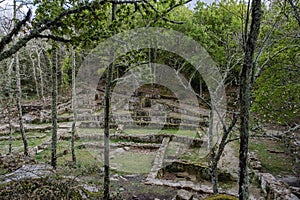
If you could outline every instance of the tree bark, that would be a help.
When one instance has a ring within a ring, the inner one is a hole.
[[[15,53],[14,57],[14,61],[16,74],[16,82],[17,92],[16,97],[18,112],[19,125],[19,129],[21,134],[24,148],[24,155],[28,156],[28,144],[27,139],[25,133],[24,125],[22,117],[22,107],[21,103],[22,93],[21,84],[20,69],[18,57],[18,53]],[[14,0],[14,20],[16,24],[16,0]]]
[[[40,58],[41,51],[40,53],[37,49],[36,51],[37,55],[37,66],[39,71],[40,81],[40,87],[41,95],[43,102],[43,107],[45,103],[44,88],[44,82],[43,75],[41,67],[41,56]]]
[[[76,64],[75,55],[75,51],[72,47],[72,101],[73,119],[72,125],[71,138],[71,145],[72,161],[74,166],[76,163],[75,145],[75,141],[76,123],[77,114],[76,105],[76,84],[75,80],[76,76]]]
[[[57,146],[57,51],[55,47],[53,49],[52,56],[52,60],[50,61],[52,70],[51,69],[52,75],[52,141],[51,160],[51,164],[54,169],[56,169],[57,163],[57,152],[56,154]]]
[[[105,95],[105,100],[104,119],[104,198],[105,200],[109,200],[109,195],[110,197],[109,190],[110,185],[109,170],[110,166],[109,161],[109,134],[110,122],[109,124],[110,116],[110,89],[112,80],[113,64],[109,65],[107,72],[106,82]]]
[[[249,125],[250,93],[250,75],[252,70],[254,70],[254,66],[253,62],[256,43],[259,34],[261,17],[262,15],[261,0],[252,0],[252,12],[251,14],[252,18],[251,22],[250,31],[247,38],[245,49],[245,53],[244,60],[240,77],[240,138],[239,163],[239,200],[245,200],[249,198],[248,186],[249,182],[248,171],[247,167],[248,149],[249,129]]]
[[[16,73],[16,82],[17,92],[16,96],[18,112],[19,126],[19,130],[21,134],[24,148],[24,155],[28,156],[28,144],[27,139],[25,133],[24,125],[22,117],[23,116],[22,111],[21,98],[22,94],[21,83],[20,73],[18,57],[18,53],[17,52],[14,56],[15,67]]]
[[[218,173],[217,171],[218,163],[223,153],[225,148],[228,143],[228,137],[232,131],[237,121],[237,118],[235,114],[234,113],[233,119],[229,127],[227,128],[225,123],[223,119],[219,119],[223,122],[222,127],[223,125],[223,133],[221,141],[218,146],[217,151],[217,153],[215,153],[214,147],[211,151],[211,174],[212,178],[211,176],[213,186],[213,190],[214,194],[218,194]]]
[[[106,82],[105,93],[105,97],[104,102],[105,100],[104,119],[104,200],[109,200],[110,198],[110,175],[109,171],[110,167],[109,160],[109,150],[110,152],[109,145],[109,134],[110,122],[109,124],[110,118],[110,89],[112,80],[113,68],[113,63],[112,63],[108,66],[107,73]],[[112,5],[112,20],[113,22],[116,18],[116,17],[115,13],[117,4],[113,2]]]
[[[10,137],[9,135],[9,153],[11,156],[12,152],[12,135],[13,133],[11,119],[11,111],[12,97],[13,99],[12,94],[12,82],[11,84],[12,76],[12,66],[14,62],[12,62],[8,67],[8,88],[7,86],[8,90],[8,94],[9,93],[7,106],[8,114],[9,133]]]
[[[29,57],[30,57],[32,64],[33,74],[34,78],[33,76],[35,84],[36,92],[38,99],[40,99],[40,95],[38,85],[36,70],[36,67],[34,58],[32,57],[32,53]]]

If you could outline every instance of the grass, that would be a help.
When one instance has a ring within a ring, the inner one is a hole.
[[[27,137],[30,136],[35,136],[39,134],[45,134],[46,136],[42,138],[28,138],[27,140],[29,149],[31,147],[33,147],[42,144],[46,139],[48,137],[52,134],[50,133],[45,133],[27,132],[29,133],[25,133]],[[22,139],[18,139],[20,140],[13,140],[12,143],[13,151],[22,151],[23,143]],[[0,141],[0,148],[1,154],[5,154],[8,153],[9,144],[9,140],[5,140],[7,141]],[[14,132],[13,137],[19,137],[21,136],[20,133],[15,133]]]
[[[161,129],[163,130],[157,129],[125,129],[124,132],[126,134],[144,134],[159,133],[163,133],[177,135],[189,137],[195,137],[196,135],[196,131],[194,130],[186,130],[168,129]]]
[[[258,158],[262,164],[263,170],[273,174],[274,175],[284,175],[291,174],[293,167],[293,162],[292,158],[283,153],[270,153],[268,150],[284,151],[284,146],[278,142],[274,141],[275,140],[259,139],[252,139],[249,144],[249,150],[254,152],[257,154]]]
[[[238,200],[238,198],[225,194],[216,194],[218,195],[213,195],[207,198],[204,199],[206,200]]]
[[[203,148],[192,148],[194,149],[190,149],[181,156],[181,160],[188,162],[193,163],[199,164],[206,165],[208,164],[208,160],[210,159],[208,152],[209,154],[209,152]]]
[[[127,173],[132,173],[137,174],[135,173],[142,174],[149,173],[151,169],[155,156],[155,152],[153,153],[147,153],[147,154],[136,152],[127,151],[121,154],[116,154],[114,158],[111,161],[111,166],[115,167],[119,171],[121,171]]]
[[[119,171],[127,173],[149,173],[152,166],[152,163],[155,157],[155,152],[146,153],[140,152],[124,151],[126,152],[115,154],[111,157],[111,166]],[[81,148],[83,149],[76,149],[77,167],[81,169],[84,169],[85,173],[92,173],[96,170],[103,167],[103,149]],[[57,150],[57,154],[62,154],[66,149],[69,152],[65,155],[60,156],[57,160],[58,166],[65,166],[71,163],[72,159],[71,154],[69,151],[70,147],[70,141],[63,141],[58,143]],[[40,161],[46,162],[50,162],[51,154],[51,149],[49,148],[36,155],[36,159]],[[76,142],[76,145],[80,144],[80,142]]]
[[[161,129],[163,130],[157,129],[144,129],[140,128],[142,129],[126,129],[124,130],[124,134],[144,134],[144,135],[148,134],[152,134],[156,133],[161,134],[163,133],[189,137],[196,137],[196,131],[194,130],[186,130],[168,129]],[[77,131],[79,135],[99,134],[103,134],[104,133],[104,129],[86,128],[78,128]],[[110,129],[110,133],[113,134],[117,131],[114,129]]]
[[[70,141],[61,141],[63,142],[59,142],[57,146],[57,154],[63,154],[64,150],[68,152],[64,155],[59,156],[59,157],[57,160],[58,164],[60,165],[64,165],[72,160],[71,154],[69,150],[70,150]],[[88,150],[83,148],[84,149],[76,149],[76,156],[79,163],[93,164],[96,162],[97,158],[93,157],[93,153]],[[50,161],[51,153],[51,147],[49,147],[42,152],[36,155],[36,159],[40,161],[44,161],[48,162]],[[78,145],[78,142],[76,142],[76,145]]]

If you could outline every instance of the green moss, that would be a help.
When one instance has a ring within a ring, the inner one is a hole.
[[[122,171],[128,173],[149,173],[151,169],[152,165],[152,161],[153,162],[155,157],[155,153],[132,152],[128,151],[130,152],[123,152],[125,153],[115,155],[114,159],[111,160],[111,166],[112,166],[118,169],[118,171]]]
[[[179,130],[175,128],[171,128],[167,129],[134,129],[126,129],[125,128],[124,133],[129,134],[144,134],[159,133],[163,133],[177,135],[185,136],[190,137],[195,137],[196,135],[196,131],[192,130]]]
[[[282,144],[273,140],[262,139],[256,140],[255,141],[254,139],[250,141],[249,146],[250,151],[252,151],[256,153],[258,158],[261,163],[263,170],[273,174],[276,175],[283,175],[290,174],[293,169],[293,161],[290,157],[283,153],[271,153],[267,150],[272,150],[283,151],[284,153],[284,148]]]
[[[230,195],[224,194],[216,194],[218,195],[214,195],[207,198],[204,199],[206,200],[235,200],[239,199],[235,197]]]
[[[22,180],[14,182],[5,183],[0,185],[0,189],[1,199],[83,199],[79,192],[77,182],[71,179],[67,179],[62,177],[56,176],[50,176],[52,177],[47,177],[39,179],[32,179]]]

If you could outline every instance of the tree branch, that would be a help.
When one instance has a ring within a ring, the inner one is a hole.
[[[300,18],[298,10],[300,8],[297,8],[297,7],[293,2],[292,0],[288,0],[288,1],[291,6],[293,10],[294,16],[295,17],[297,21],[299,26],[300,26]]]
[[[6,45],[10,43],[12,40],[14,35],[17,35],[20,31],[20,30],[26,23],[26,22],[30,20],[32,13],[33,12],[29,9],[24,19],[18,22],[11,32],[2,38],[0,42],[0,52],[2,52]]]
[[[44,31],[53,29],[54,27],[58,27],[62,25],[60,21],[63,17],[71,15],[77,13],[79,13],[85,10],[89,10],[93,9],[94,6],[98,6],[93,2],[91,2],[86,5],[73,9],[68,9],[61,12],[55,19],[51,20],[47,19],[41,22],[37,23],[29,33],[29,34],[20,39],[11,47],[7,50],[2,52],[0,55],[0,61],[5,59],[9,57],[14,54],[27,44],[31,39],[36,38]],[[102,1],[96,3],[102,5],[108,2],[104,0]]]
[[[154,6],[146,0],[143,0],[143,2],[150,6],[150,8],[156,12],[157,14],[156,18],[151,22],[148,25],[148,27],[151,26],[152,23],[156,23],[160,18],[164,20],[165,21],[177,24],[182,24],[185,22],[177,22],[173,20],[168,19],[165,15],[177,7],[182,6],[180,5],[186,4],[192,1],[193,0],[187,0],[183,3],[179,3],[174,5],[166,10],[164,13],[160,13],[155,7],[154,9]]]
[[[67,43],[72,41],[68,39],[66,39],[62,37],[57,36],[48,34],[49,35],[45,35],[39,34],[35,37],[38,38],[44,38],[51,39],[55,41],[63,42]]]

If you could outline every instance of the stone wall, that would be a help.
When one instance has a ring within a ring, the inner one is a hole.
[[[275,200],[273,199],[280,200],[299,200],[299,199],[296,195],[292,193],[292,191],[288,185],[281,181],[276,179],[273,175],[269,173],[265,173],[261,172],[261,164],[259,160],[254,152],[250,152],[252,153],[249,153],[249,163],[253,173],[256,178],[257,178],[261,188],[265,195],[265,199],[268,200]]]

